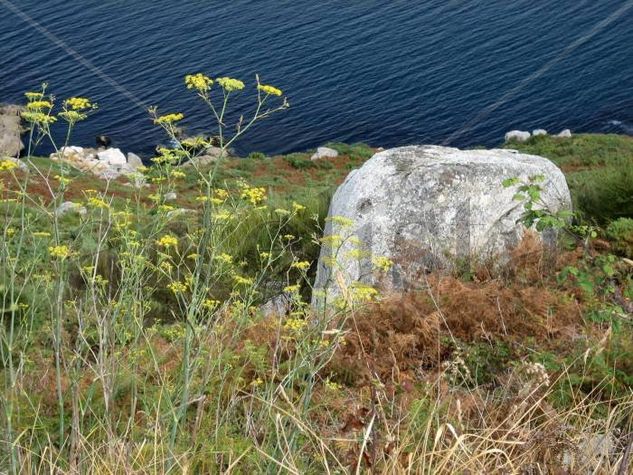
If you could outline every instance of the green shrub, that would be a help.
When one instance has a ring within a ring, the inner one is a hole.
[[[633,258],[633,219],[629,218],[621,218],[610,223],[606,230],[608,238],[613,241],[612,245],[614,250],[630,258]]]

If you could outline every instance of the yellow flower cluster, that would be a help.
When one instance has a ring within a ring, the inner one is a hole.
[[[180,113],[171,113],[159,117],[154,120],[154,123],[159,125],[166,124],[171,124],[180,121],[184,119],[184,114]]]
[[[72,110],[68,110],[70,111],[65,111],[60,113],[59,116],[63,119],[70,123],[75,123],[86,119],[87,115],[78,111]]]
[[[44,95],[42,92],[27,92],[23,95],[30,101],[33,101],[42,99]]]
[[[280,96],[284,93],[279,89],[270,85],[261,84],[257,86],[259,90],[268,95],[271,95]]]
[[[232,92],[244,89],[245,86],[243,82],[237,79],[226,77],[217,78],[217,83],[227,92]]]
[[[310,262],[306,261],[300,261],[298,262],[294,262],[291,266],[291,268],[295,268],[300,270],[303,271],[307,270],[310,266]]]
[[[170,176],[174,179],[186,178],[186,173],[183,172],[179,170],[172,170],[170,174]]]
[[[185,75],[185,84],[188,89],[194,89],[200,92],[206,92],[210,89],[214,82],[213,79],[201,73],[190,75]]]
[[[51,235],[51,233],[50,232],[40,231],[38,232],[34,232],[31,234],[35,237],[50,237]]]
[[[230,255],[226,253],[222,253],[214,257],[214,259],[220,262],[227,264],[231,264],[233,261],[233,257]]]
[[[89,99],[81,97],[71,97],[64,102],[65,107],[71,110],[75,111],[79,111],[84,110],[95,107],[90,101]]]
[[[307,324],[306,320],[298,318],[289,318],[284,324],[283,328],[288,331],[297,332],[303,329]]]
[[[296,202],[294,202],[292,203],[293,211],[296,212],[300,212],[306,209],[306,207]]]
[[[253,284],[253,279],[250,278],[237,275],[237,276],[234,277],[234,281],[236,285],[249,286]]]
[[[157,242],[158,246],[166,248],[177,247],[178,243],[178,239],[174,236],[172,235],[163,235]]]
[[[48,250],[51,256],[56,258],[63,259],[68,258],[71,254],[71,252],[68,246],[64,245],[61,245],[57,246],[52,246],[48,248]]]
[[[21,116],[25,121],[33,123],[37,123],[46,125],[51,124],[57,121],[57,118],[54,116],[46,114],[42,112],[37,112],[25,111],[27,112],[22,112]]]
[[[247,186],[242,189],[241,198],[246,200],[250,202],[251,204],[256,205],[260,203],[266,199],[266,189],[261,187],[249,187]]]
[[[351,288],[352,294],[355,299],[362,301],[366,301],[371,300],[378,296],[378,291],[374,288],[367,285],[357,284]]]
[[[352,226],[353,226],[354,222],[352,219],[342,216],[331,216],[333,217],[329,217],[325,220],[332,222],[334,224],[339,226],[343,228],[348,228]]]
[[[219,300],[209,299],[205,299],[202,305],[205,309],[212,310],[219,306],[220,302]]]
[[[188,288],[186,284],[185,284],[181,282],[175,281],[169,284],[168,284],[167,288],[175,294],[179,294],[184,293],[187,289]]]
[[[384,272],[386,272],[390,270],[393,265],[393,261],[389,258],[384,256],[377,256],[372,259],[373,265],[378,269]]]
[[[53,105],[50,101],[44,100],[39,100],[30,102],[26,105],[26,108],[30,110],[35,110],[50,109],[54,106]]]
[[[102,199],[95,197],[90,197],[89,199],[88,197],[87,205],[90,207],[101,209],[105,209],[109,208],[109,204],[105,201]]]
[[[14,169],[18,167],[18,165],[15,161],[11,160],[0,160],[0,172],[13,170]]]
[[[295,293],[299,292],[300,288],[300,286],[298,285],[289,285],[284,288],[283,291],[287,293]]]

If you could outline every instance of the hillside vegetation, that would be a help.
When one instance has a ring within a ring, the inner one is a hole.
[[[374,153],[367,145],[331,144],[341,153],[338,158],[310,161],[310,154],[223,159],[200,168],[177,166],[181,156],[165,149],[142,175],[149,185],[136,188],[128,177],[107,182],[82,174],[63,163],[30,156],[26,173],[7,160],[0,161],[0,388],[0,471],[16,472],[145,473],[592,473],[627,473],[633,432],[633,274],[630,165],[633,160],[633,139],[615,136],[583,135],[571,139],[541,138],[510,146],[551,158],[565,170],[580,214],[562,236],[559,254],[546,253],[530,233],[501,272],[479,266],[451,274],[436,272],[425,276],[415,292],[358,299],[348,296],[334,313],[315,314],[309,304],[315,264],[331,194],[346,175]],[[262,305],[282,292],[289,303],[285,311],[267,312]],[[65,200],[85,206],[85,213],[55,213]],[[195,85],[205,92],[204,76]],[[224,81],[225,91],[238,85]]]

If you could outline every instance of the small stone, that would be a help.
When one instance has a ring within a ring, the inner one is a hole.
[[[544,136],[548,135],[548,134],[547,130],[543,129],[536,129],[532,131],[532,136]]]
[[[570,138],[572,137],[572,133],[570,129],[565,129],[558,134],[557,133],[557,137],[562,138]]]
[[[318,147],[316,152],[311,156],[311,160],[316,160],[324,158],[334,158],[338,156],[338,152],[335,150],[331,148],[327,147]]]
[[[174,192],[167,192],[164,197],[165,201],[175,201],[177,198],[177,194]]]
[[[125,156],[120,149],[116,148],[111,148],[97,153],[98,160],[105,162],[110,165],[115,166],[122,166],[127,164],[127,160]]]
[[[55,211],[55,216],[63,216],[69,213],[73,212],[77,213],[83,217],[87,213],[87,209],[79,204],[70,201],[66,201],[61,204]]]
[[[530,132],[527,131],[514,130],[507,132],[505,135],[505,142],[515,141],[520,142],[524,142],[528,140],[531,136]]]
[[[143,163],[141,158],[137,155],[131,152],[128,152],[127,157],[127,162],[130,167],[135,170],[139,167],[143,166]]]

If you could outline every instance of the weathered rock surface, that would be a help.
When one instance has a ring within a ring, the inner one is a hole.
[[[318,147],[315,153],[311,156],[311,160],[316,160],[324,158],[334,158],[338,156],[338,152],[335,150],[331,148],[327,147]]]
[[[122,153],[120,149],[116,148],[110,148],[103,151],[97,152],[97,158],[101,161],[106,163],[109,165],[117,167],[123,166],[127,164],[126,156]]]
[[[63,216],[69,213],[77,213],[82,216],[87,214],[87,209],[80,204],[69,201],[65,201],[55,211],[56,216]]]
[[[526,181],[535,175],[545,175],[545,180],[541,183],[543,203],[553,212],[571,207],[571,199],[564,175],[553,163],[543,157],[521,154],[512,150],[464,150],[435,146],[411,146],[388,150],[376,154],[358,170],[352,171],[336,192],[331,203],[325,235],[334,237],[325,239],[319,260],[315,288],[325,290],[327,295],[337,295],[340,291],[336,282],[343,278],[346,285],[357,283],[379,286],[385,290],[405,289],[423,273],[436,268],[452,268],[456,262],[461,263],[500,259],[519,243],[526,228],[518,222],[524,211],[524,203],[513,199],[517,187],[504,188],[502,181],[515,177]],[[385,258],[395,263],[387,272],[376,270],[376,262]],[[337,235],[345,240],[339,247]]]
[[[128,176],[132,179],[136,186],[143,186],[144,180],[135,173],[138,167],[134,164],[130,164],[120,149],[114,148],[99,150],[74,146],[63,147],[58,153],[50,154],[51,159],[65,162],[82,171],[91,173],[99,178],[109,180],[115,179],[122,175]]]
[[[557,137],[564,138],[570,138],[572,137],[572,133],[570,129],[565,129],[558,134],[557,133]]]
[[[548,134],[547,130],[543,129],[536,129],[532,131],[532,136],[544,136],[548,135]]]
[[[0,109],[0,157],[18,157],[21,151],[25,147],[20,138],[21,128],[21,120],[20,116],[21,108],[17,106],[2,106]]]
[[[135,170],[143,166],[143,163],[141,158],[137,155],[131,152],[128,152],[127,157],[127,162],[130,167]]]
[[[506,142],[513,141],[524,142],[528,140],[531,136],[530,132],[527,131],[514,130],[507,132],[505,135],[505,140]]]

